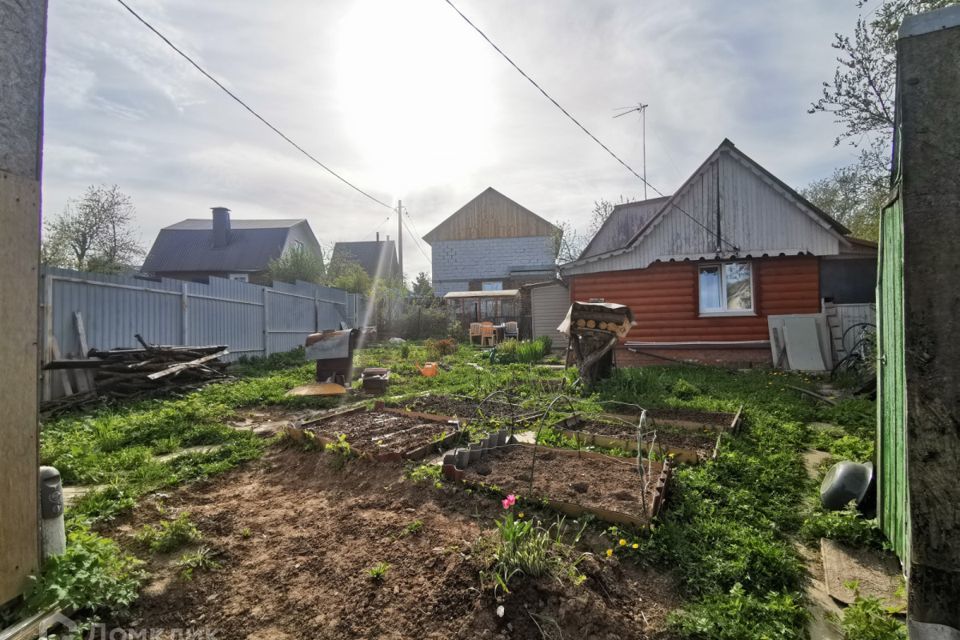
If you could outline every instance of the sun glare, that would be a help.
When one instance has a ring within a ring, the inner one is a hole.
[[[340,101],[346,128],[367,164],[394,193],[400,195],[411,190],[450,181],[494,160],[492,133],[497,115],[492,63],[489,52],[482,49],[452,11],[438,0],[358,0],[339,30],[337,70]]]

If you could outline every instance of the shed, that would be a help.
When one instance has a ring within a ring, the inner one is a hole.
[[[560,280],[555,280],[527,285],[523,288],[529,290],[531,314],[532,337],[537,338],[543,336],[549,337],[552,341],[553,349],[564,349],[567,342],[567,336],[558,331],[558,327],[564,319],[570,304],[570,293],[566,284]]]

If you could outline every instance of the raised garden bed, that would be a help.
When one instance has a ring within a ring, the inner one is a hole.
[[[323,416],[294,426],[290,431],[294,437],[303,437],[303,431],[311,432],[319,444],[336,443],[342,435],[350,445],[351,450],[383,460],[422,459],[434,453],[445,451],[462,439],[459,420],[448,416],[406,411],[379,406],[372,411],[359,407]]]
[[[459,480],[478,487],[491,488],[504,495],[518,494],[527,498],[546,501],[549,507],[575,517],[591,514],[604,521],[640,528],[648,525],[659,512],[666,495],[666,485],[671,471],[670,462],[647,461],[651,477],[646,490],[646,501],[641,496],[643,483],[634,460],[612,458],[601,454],[514,443],[509,445],[487,448],[487,442],[479,446],[474,444],[466,455],[460,450],[444,459],[444,475],[449,479]]]
[[[431,394],[417,397],[403,403],[403,407],[409,410],[447,416],[455,416],[468,421],[477,419],[479,411],[484,417],[519,422],[528,422],[540,417],[544,412],[530,411],[515,405],[495,400],[489,400],[480,404],[480,401],[462,397]]]
[[[735,432],[739,429],[742,411],[742,406],[736,413],[703,411],[694,409],[682,408],[652,408],[648,410],[647,417],[648,423],[653,426],[667,425],[671,427],[682,428],[698,431],[707,430]],[[639,411],[602,414],[608,417],[636,422],[640,415]]]
[[[638,443],[636,426],[622,420],[604,420],[588,419],[578,414],[561,420],[552,425],[553,430],[576,441],[578,447],[596,447],[634,451],[640,449],[646,454],[653,442],[654,452],[669,455],[678,462],[693,463],[702,461],[717,455],[724,430],[705,427],[695,429],[684,426],[677,426],[663,420],[655,422],[649,421],[645,428],[648,433],[656,432],[655,442],[648,435]]]

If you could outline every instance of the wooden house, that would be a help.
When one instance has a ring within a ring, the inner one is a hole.
[[[850,238],[847,229],[738,149],[726,139],[672,196],[618,206],[579,259],[560,267],[563,276],[570,286],[570,300],[615,302],[630,306],[637,322],[621,345],[617,360],[622,364],[646,364],[674,360],[744,365],[771,364],[768,315],[820,313],[827,296],[839,303],[873,298],[877,246]]]

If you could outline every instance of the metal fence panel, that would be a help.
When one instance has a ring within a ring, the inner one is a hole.
[[[82,317],[88,346],[104,349],[138,346],[134,335],[139,334],[149,343],[171,345],[228,345],[231,360],[243,356],[264,356],[293,349],[304,344],[306,336],[319,330],[361,325],[365,303],[363,296],[306,282],[280,283],[268,287],[219,278],[210,278],[208,284],[174,280],[87,273],[44,267],[43,272],[43,362],[52,360],[52,347],[56,345],[62,358],[83,358],[75,317],[78,311]],[[44,399],[52,399],[63,393],[62,385],[52,384],[53,372],[44,372]]]

